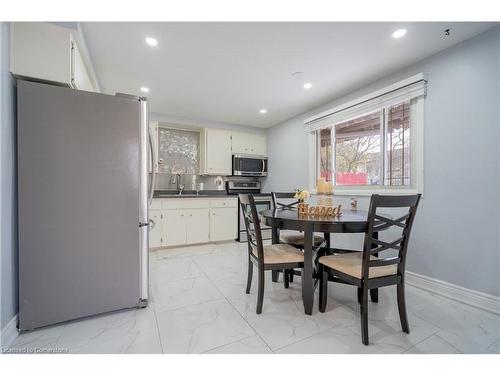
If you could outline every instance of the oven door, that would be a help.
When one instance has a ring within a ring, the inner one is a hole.
[[[258,158],[249,156],[237,155],[233,155],[233,176],[267,176],[267,171],[268,163],[267,158],[262,157]]]

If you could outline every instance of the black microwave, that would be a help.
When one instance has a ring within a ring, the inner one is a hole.
[[[267,157],[260,156],[246,155],[234,154],[232,157],[232,176],[268,176],[268,162]]]

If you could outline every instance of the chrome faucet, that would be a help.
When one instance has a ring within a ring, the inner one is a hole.
[[[179,195],[182,195],[182,193],[185,187],[185,185],[180,183],[181,181],[181,176],[180,174],[176,174],[172,180],[172,184],[176,184],[177,191]]]

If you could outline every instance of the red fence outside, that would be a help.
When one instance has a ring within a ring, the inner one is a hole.
[[[337,172],[336,175],[336,184],[339,185],[367,185],[368,183],[368,175],[367,173],[363,173],[341,172]]]
[[[368,185],[368,173],[344,172],[336,172],[336,185]],[[327,182],[332,180],[332,176],[330,171],[322,171],[320,177],[324,178]]]

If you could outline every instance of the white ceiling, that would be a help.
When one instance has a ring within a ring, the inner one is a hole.
[[[107,93],[123,92],[142,95],[138,88],[145,86],[149,87],[150,108],[153,113],[203,120],[261,127],[269,127],[379,78],[493,27],[494,23],[168,23],[82,23],[84,32],[102,90]],[[397,40],[392,38],[392,31],[402,27],[408,30],[407,36]],[[144,42],[147,35],[158,39],[158,46],[152,48]],[[314,86],[308,91],[302,87],[305,82],[311,82]],[[451,28],[451,35],[447,37],[444,33],[445,28]],[[300,77],[292,77],[292,72],[304,72]],[[258,112],[265,107],[268,112],[264,116]]]

